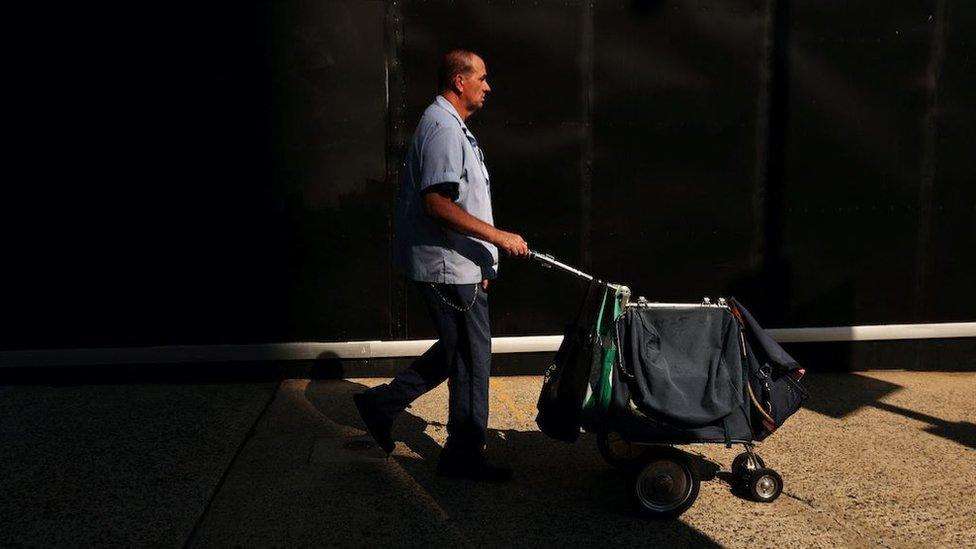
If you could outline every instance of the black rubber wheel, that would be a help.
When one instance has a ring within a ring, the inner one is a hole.
[[[759,468],[750,474],[748,482],[748,486],[750,497],[757,502],[765,503],[769,503],[777,499],[782,492],[783,486],[783,481],[781,477],[775,470],[767,468]]]
[[[752,471],[760,468],[764,468],[765,464],[763,460],[758,454],[754,454],[758,465],[755,463],[750,463],[748,452],[743,452],[737,456],[732,463],[731,470],[732,474],[736,477],[744,480],[748,478]]]
[[[680,515],[692,505],[698,497],[700,486],[700,480],[687,455],[672,448],[663,448],[654,451],[648,462],[637,474],[632,486],[632,495],[642,516],[655,519],[673,519]]]
[[[633,444],[623,439],[619,433],[613,431],[597,433],[597,443],[599,451],[606,462],[615,467],[633,470],[643,465],[649,452],[650,446]]]

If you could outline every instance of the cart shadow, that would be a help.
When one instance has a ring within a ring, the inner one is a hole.
[[[721,464],[702,455],[684,452],[690,459],[692,465],[696,470],[702,482],[717,480],[726,485],[729,492],[735,496],[745,500],[751,500],[749,495],[742,482],[734,475],[728,471],[722,471],[722,466]]]
[[[842,419],[867,406],[930,424],[922,430],[928,433],[953,441],[969,448],[976,449],[976,424],[966,421],[954,422],[882,401],[885,397],[905,388],[897,384],[852,373],[825,373],[812,375],[803,380],[812,396],[804,403],[803,408],[837,419]]]
[[[516,473],[513,481],[501,485],[438,477],[434,469],[442,446],[427,432],[445,429],[444,425],[427,421],[411,413],[408,408],[396,421],[393,432],[398,445],[393,458],[450,516],[451,522],[469,538],[490,545],[505,543],[526,544],[534,541],[557,545],[599,544],[632,545],[662,544],[701,547],[719,547],[715,541],[680,520],[664,521],[645,520],[639,517],[629,495],[629,476],[608,466],[599,455],[594,436],[585,434],[573,445],[550,439],[540,432],[489,429],[489,460],[511,465]],[[362,428],[362,422],[352,403],[351,394],[365,390],[365,386],[345,380],[311,381],[306,391],[306,397],[320,413],[341,424]],[[699,466],[705,480],[714,478],[719,464],[700,459]]]
[[[738,478],[732,473],[727,471],[717,472],[716,478],[726,485],[729,493],[738,498],[748,501],[753,501],[748,491],[748,488],[746,483]]]

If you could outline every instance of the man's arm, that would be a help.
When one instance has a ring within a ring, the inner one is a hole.
[[[498,229],[491,225],[473,216],[456,204],[451,197],[436,190],[432,190],[424,193],[424,210],[427,215],[439,221],[448,228],[457,232],[489,242],[504,250],[508,255],[521,256],[528,256],[528,244],[520,235]]]

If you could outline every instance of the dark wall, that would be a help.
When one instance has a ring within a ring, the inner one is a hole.
[[[389,267],[390,221],[402,155],[419,115],[433,97],[437,57],[450,46],[468,46],[484,54],[494,90],[484,110],[469,121],[492,169],[497,224],[522,233],[533,246],[656,300],[696,301],[705,295],[738,295],[772,327],[973,320],[976,235],[976,180],[971,161],[976,115],[973,44],[976,10],[967,3],[944,0],[911,4],[727,0],[706,3],[677,1],[538,2],[337,0],[324,2],[210,3],[202,7],[105,6],[58,14],[23,13],[16,77],[14,178],[6,202],[7,268],[3,289],[3,349],[430,337],[434,334],[418,297]],[[495,335],[556,334],[575,311],[581,290],[577,281],[521,260],[504,260],[492,296]]]
[[[958,99],[965,89],[973,89],[972,68],[965,74],[957,68],[968,59],[965,31],[949,22],[965,19],[966,2],[924,2],[905,5],[877,3],[829,7],[813,3],[791,7],[788,44],[789,68],[783,179],[783,254],[792,275],[785,323],[855,324],[973,319],[974,299],[966,296],[976,275],[971,250],[976,249],[973,214],[976,203],[973,168],[962,169],[957,151],[972,137],[973,93],[964,107]],[[970,120],[968,139],[958,129],[959,118]]]

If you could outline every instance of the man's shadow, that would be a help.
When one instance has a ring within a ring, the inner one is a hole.
[[[629,477],[605,463],[597,452],[595,436],[583,434],[575,444],[569,444],[550,439],[540,432],[488,429],[490,459],[511,465],[515,472],[514,480],[503,484],[489,484],[437,476],[435,466],[442,446],[427,433],[428,429],[447,429],[444,425],[429,422],[411,413],[409,408],[396,419],[394,434],[398,446],[392,457],[438,504],[451,517],[451,521],[470,539],[545,540],[552,543],[642,544],[675,543],[700,547],[718,547],[715,542],[679,519],[665,522],[640,519],[629,496],[630,482]],[[346,380],[312,380],[306,390],[306,398],[321,413],[339,424],[365,429],[352,401],[352,395],[368,387]],[[705,479],[714,478],[716,467],[704,463]]]

